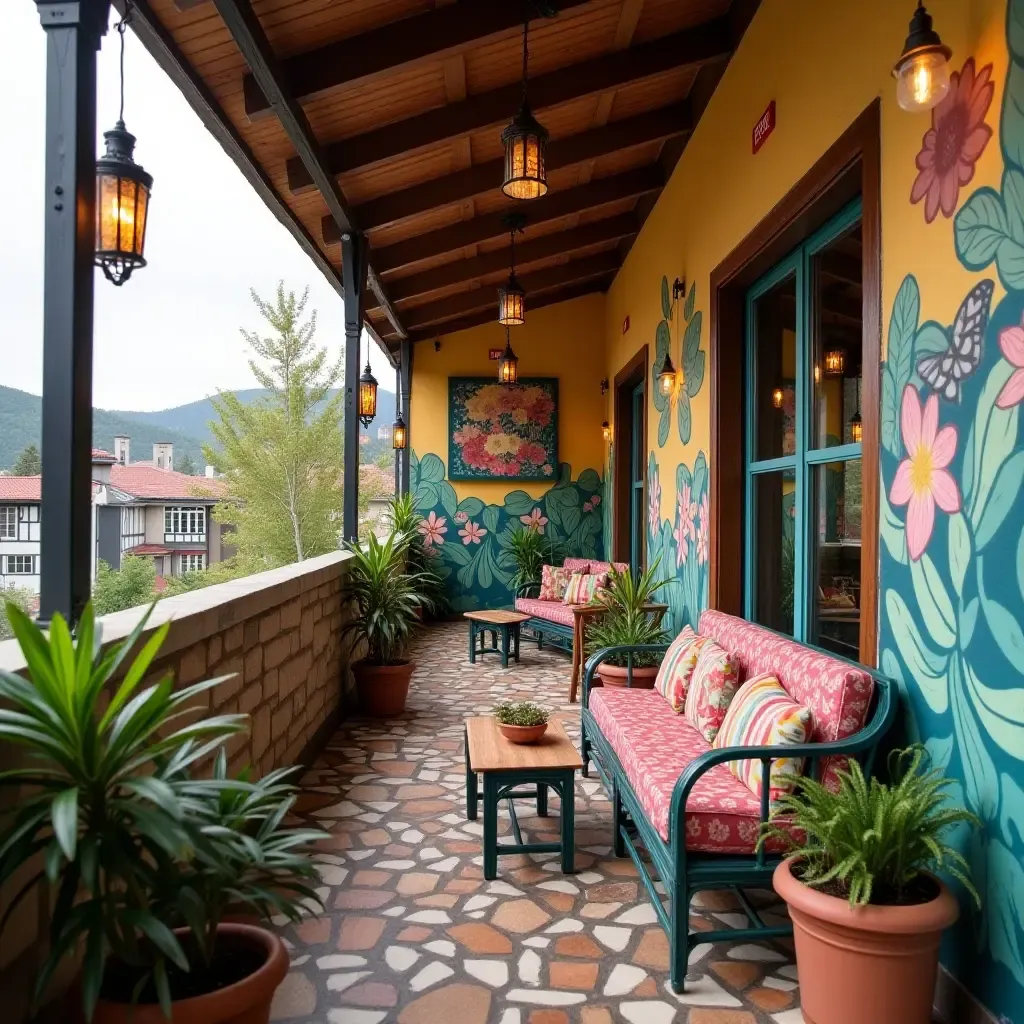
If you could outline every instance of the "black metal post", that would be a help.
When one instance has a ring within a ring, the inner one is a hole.
[[[411,481],[410,464],[412,436],[411,431],[411,378],[414,346],[412,342],[405,338],[401,343],[398,373],[402,413],[406,427],[406,446],[398,452],[396,463],[396,472],[401,467],[399,475],[400,487],[397,491],[398,495],[408,493]]]
[[[108,22],[109,0],[35,0],[47,38],[45,195],[44,326],[42,429],[41,584],[39,618],[47,624],[58,611],[74,624],[89,598],[93,552],[91,483],[94,252],[95,244],[96,55]]]
[[[358,382],[360,374],[360,341],[365,305],[368,259],[368,246],[364,235],[356,232],[343,232],[342,237],[342,263],[346,345],[345,361],[344,470],[343,534],[346,540],[355,540],[358,535],[358,496],[360,455],[358,409]]]
[[[400,496],[403,493],[402,488],[402,476],[401,472],[402,454],[402,450],[395,450],[393,453],[395,457],[394,464],[395,492],[396,496]],[[401,363],[395,366],[396,380],[396,421],[402,413],[402,397],[401,388],[402,370]]]

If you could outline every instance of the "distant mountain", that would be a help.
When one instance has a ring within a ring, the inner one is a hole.
[[[172,442],[175,450],[175,462],[186,452],[200,469],[205,462],[200,445],[212,442],[207,423],[216,416],[209,398],[156,412],[93,410],[93,445],[112,452],[114,435],[125,435],[131,438],[131,458],[136,461],[150,459],[154,442]],[[41,444],[41,400],[38,396],[0,385],[0,469],[9,469],[27,444]],[[367,431],[372,442],[362,449],[363,461],[370,461],[383,446],[377,440],[377,426],[392,423],[395,416],[395,394],[380,388],[378,392],[378,415]],[[248,403],[267,393],[261,389],[248,389],[237,392],[241,401]]]

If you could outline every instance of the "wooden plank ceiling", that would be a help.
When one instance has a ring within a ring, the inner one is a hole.
[[[340,290],[342,232],[365,231],[371,247],[367,326],[387,350],[495,318],[497,287],[509,274],[509,239],[502,220],[514,205],[528,218],[516,245],[517,270],[531,309],[607,288],[677,161],[757,6],[757,0],[545,0],[549,16],[530,21],[530,99],[534,113],[552,134],[547,153],[549,193],[542,199],[514,204],[500,192],[503,166],[500,134],[519,105],[524,0],[133,0],[135,30],[269,206]]]

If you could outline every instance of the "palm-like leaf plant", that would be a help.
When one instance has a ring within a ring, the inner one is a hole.
[[[179,942],[165,920],[155,913],[152,898],[155,876],[190,854],[189,801],[178,789],[193,764],[207,757],[229,735],[244,729],[245,715],[197,716],[197,698],[224,680],[214,679],[175,691],[170,675],[143,687],[143,680],[166,635],[167,624],[154,631],[131,663],[126,660],[144,632],[149,612],[125,641],[103,653],[100,628],[87,606],[74,639],[63,617],[55,615],[47,637],[17,606],[7,604],[7,615],[26,661],[28,678],[0,671],[0,741],[21,749],[24,763],[0,774],[0,782],[25,789],[3,817],[0,835],[0,885],[27,867],[41,865],[21,888],[0,924],[0,931],[16,905],[45,877],[56,889],[48,953],[37,978],[36,996],[44,990],[60,960],[79,948],[83,950],[82,991],[85,1014],[90,1018],[101,988],[108,956],[130,964],[150,963],[160,1000],[169,1008],[167,962],[187,971],[189,965]],[[111,681],[124,666],[123,679],[115,686]]]
[[[950,783],[937,768],[928,768],[925,747],[917,745],[894,753],[891,765],[892,783],[866,779],[858,762],[852,759],[847,770],[839,772],[840,785],[835,792],[809,777],[800,780],[800,789],[778,800],[775,820],[764,825],[760,843],[779,838],[800,856],[797,877],[811,887],[830,886],[846,893],[851,906],[904,902],[908,890],[928,871],[942,871],[959,880],[980,905],[979,895],[968,876],[969,867],[963,856],[948,844],[948,829],[962,822],[977,826],[979,820],[968,810],[951,805],[946,790]]]
[[[630,571],[620,572],[613,569],[609,578],[609,586],[600,596],[607,608],[604,615],[587,625],[586,644],[588,655],[605,647],[662,644],[668,642],[669,634],[648,608],[661,588],[672,581],[668,579],[655,579],[660,562],[660,557],[648,568],[635,576]],[[660,663],[663,655],[653,652],[639,652],[632,655],[633,667],[650,667]],[[611,655],[606,662],[624,668],[630,662],[627,654]]]
[[[504,549],[515,568],[510,580],[510,586],[513,591],[526,584],[540,581],[543,564],[558,564],[565,559],[562,546],[550,538],[543,536],[535,526],[518,526],[508,533]]]
[[[373,665],[389,665],[399,661],[410,638],[418,610],[425,604],[420,588],[423,584],[423,573],[406,571],[404,547],[393,535],[382,541],[372,534],[363,543],[346,545],[353,557],[348,566],[345,596],[356,604],[355,616],[343,629],[344,634],[353,634],[357,642],[365,641],[368,648],[365,661]]]
[[[416,508],[413,496],[410,492],[392,497],[384,514],[385,522],[397,539],[406,543],[410,543],[415,539],[419,524],[424,519]]]
[[[416,509],[414,496],[409,493],[393,497],[384,515],[385,521],[391,531],[394,545],[406,551],[406,567],[413,577],[423,611],[433,615],[440,615],[445,612],[448,602],[444,581],[432,567],[430,555],[424,545],[418,528],[423,519],[422,514]]]

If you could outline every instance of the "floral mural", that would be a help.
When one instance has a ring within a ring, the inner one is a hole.
[[[558,382],[556,378],[525,379],[514,385],[497,384],[492,378],[471,378],[451,377],[449,381],[449,458],[450,478],[456,480],[505,479],[540,480],[553,478],[558,464],[557,419]]]
[[[681,334],[680,351],[672,353],[672,324],[676,315],[678,302],[673,302],[667,277],[663,277],[661,283],[661,301],[663,317],[657,327],[651,391],[655,407],[660,414],[658,430],[658,446],[664,448],[671,430],[673,401],[676,405],[679,439],[684,444],[689,444],[692,426],[691,399],[697,395],[704,381],[706,354],[700,347],[702,312],[695,309],[695,284],[691,286],[684,302],[678,329]],[[670,355],[677,370],[682,369],[682,378],[671,395],[663,395],[658,386],[658,375],[666,354]]]
[[[420,458],[411,452],[410,483],[417,510],[425,517],[419,526],[425,550],[433,556],[435,569],[445,580],[452,607],[457,611],[510,606],[513,598],[508,585],[516,568],[507,547],[513,531],[531,527],[563,547],[567,555],[600,558],[603,552],[604,483],[596,470],[586,469],[573,481],[569,464],[559,465],[551,487],[538,499],[521,490],[509,491],[501,504],[487,504],[473,495],[459,501],[454,488],[446,477],[444,461],[438,455],[429,453]]]
[[[1017,1022],[1024,1004],[1024,510],[1024,452],[1019,421],[1024,392],[1024,0],[1009,0],[1007,22],[1010,62],[1000,128],[1004,167],[1001,188],[978,187],[956,212],[958,199],[993,131],[983,122],[993,97],[990,65],[977,72],[972,58],[955,74],[949,95],[936,109],[920,155],[911,202],[923,201],[925,221],[954,216],[955,252],[964,268],[979,273],[993,269],[1007,292],[993,309],[995,282],[988,276],[977,281],[961,302],[952,325],[921,319],[922,297],[915,275],[905,277],[892,306],[882,384],[881,595],[880,667],[899,681],[906,699],[911,734],[923,738],[936,764],[957,782],[957,800],[981,817],[982,828],[963,837],[975,881],[984,898],[982,912],[966,911],[956,941],[945,948],[956,972],[991,1010]]]

